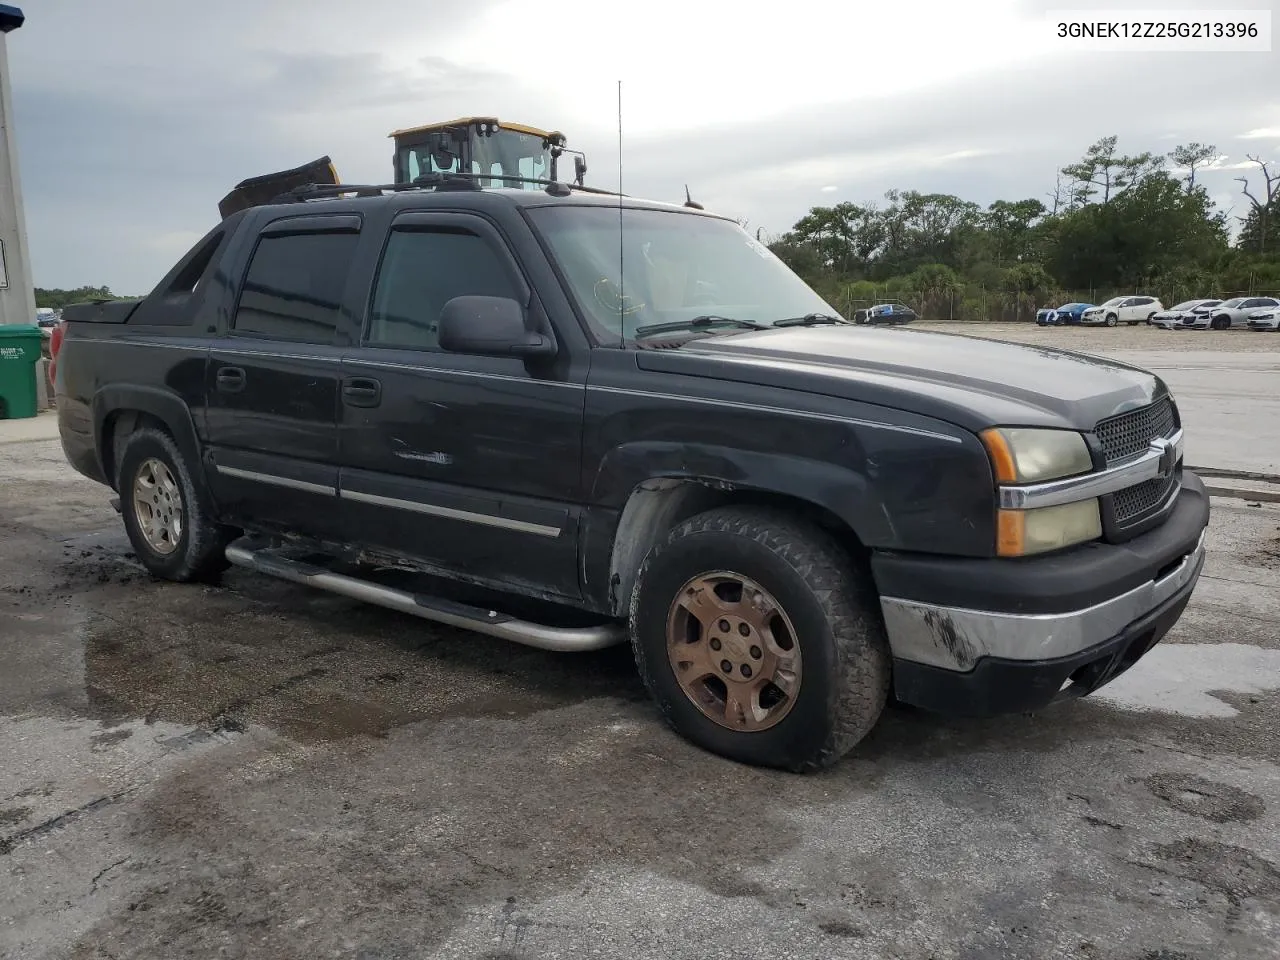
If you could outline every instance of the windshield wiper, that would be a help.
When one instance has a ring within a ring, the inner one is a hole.
[[[808,326],[830,323],[845,324],[849,322],[840,317],[827,314],[815,313],[810,313],[803,316],[787,318],[773,322],[773,327]]]
[[[700,315],[685,321],[675,321],[638,326],[634,331],[633,336],[643,336],[651,334],[681,331],[692,328],[704,328],[716,325],[727,325],[755,330],[764,330],[769,329],[768,325],[761,324],[751,321],[717,315]]]

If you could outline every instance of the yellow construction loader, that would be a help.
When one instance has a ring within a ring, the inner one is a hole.
[[[393,185],[409,185],[450,174],[464,174],[478,179],[478,186],[545,189],[548,183],[559,180],[559,160],[566,154],[574,155],[574,184],[582,186],[587,168],[584,154],[567,148],[565,134],[487,117],[470,117],[398,130],[389,135],[394,142]],[[312,186],[337,186],[342,184],[331,159],[327,155],[307,165],[243,180],[218,205],[223,219],[244,208],[271,202],[287,193]]]

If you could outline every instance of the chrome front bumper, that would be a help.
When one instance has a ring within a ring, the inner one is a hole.
[[[893,658],[952,671],[969,671],[984,657],[1018,661],[1050,661],[1079,653],[1120,634],[1129,626],[1182,592],[1192,590],[1200,575],[1205,557],[1205,536],[1202,532],[1194,548],[1171,570],[1120,595],[1084,609],[1052,614],[1014,614],[936,605],[882,596],[881,605]]]

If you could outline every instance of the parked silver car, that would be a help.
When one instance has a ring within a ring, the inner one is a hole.
[[[1165,310],[1160,311],[1153,315],[1149,321],[1152,325],[1165,329],[1189,329],[1194,327],[1196,309],[1206,311],[1222,303],[1221,299],[1198,299],[1185,301]]]
[[[1263,331],[1280,332],[1280,309],[1272,309],[1254,312],[1247,317],[1247,325],[1248,329],[1259,332]]]
[[[1272,297],[1238,297],[1224,301],[1217,305],[1206,309],[1199,308],[1193,311],[1195,318],[1193,325],[1194,329],[1204,329],[1225,330],[1233,327],[1242,328],[1246,326],[1248,317],[1254,313],[1280,307],[1280,300]]]

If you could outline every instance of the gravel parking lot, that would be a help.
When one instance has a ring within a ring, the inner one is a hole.
[[[574,657],[529,650],[236,571],[212,588],[154,582],[136,566],[105,491],[68,470],[56,440],[0,442],[0,948],[0,958],[391,958],[714,957],[1151,960],[1274,959],[1280,918],[1280,504],[1215,498],[1206,573],[1182,621],[1146,661],[1094,698],[995,721],[954,721],[894,708],[858,751],[832,772],[804,778],[742,767],[697,750],[661,726],[624,649]],[[1170,334],[1148,329],[1042,330],[999,326],[1003,338],[1095,344],[1093,351],[1224,352],[1224,360],[1192,374],[1214,384],[1238,380],[1239,354],[1274,374],[1280,338],[1245,333]]]
[[[952,332],[1037,345],[1059,347],[1100,354],[1115,352],[1211,352],[1280,354],[1280,335],[1240,329],[1220,331],[1170,331],[1146,325],[1107,327],[1041,327],[1031,323],[951,323],[911,323],[910,329]]]

